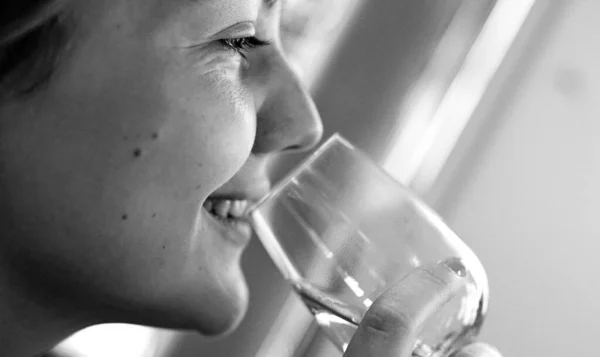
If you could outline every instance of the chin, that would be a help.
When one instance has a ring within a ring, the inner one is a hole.
[[[166,301],[161,301],[145,310],[137,309],[133,315],[129,310],[127,320],[119,319],[114,321],[171,329],[193,331],[208,337],[226,336],[237,329],[245,316],[248,308],[248,290],[245,284],[238,286],[235,293],[226,293],[222,290],[217,293],[213,291],[200,294],[191,294],[184,296],[171,297]]]
[[[211,312],[211,317],[199,332],[207,336],[225,336],[231,333],[237,329],[245,316],[248,308],[248,288],[244,285],[243,292],[239,292],[244,295],[238,295],[237,297],[227,296],[222,300],[217,302],[218,305]]]
[[[182,304],[175,304],[172,308],[177,309],[178,314],[185,322],[183,328],[196,331],[206,336],[222,336],[230,334],[238,327],[245,316],[248,309],[249,299],[249,290],[247,284],[240,267],[238,266],[225,276],[221,276],[205,285],[201,293],[196,292],[187,296]],[[187,304],[187,309],[181,309]]]
[[[149,274],[155,278],[141,283],[144,288],[137,289],[134,303],[129,302],[129,306],[133,306],[131,317],[133,323],[150,325],[164,328],[194,331],[207,336],[219,336],[229,334],[237,328],[245,316],[249,306],[249,290],[241,265],[243,249],[227,242],[217,234],[209,231],[201,236],[205,239],[200,240],[189,255],[178,255],[170,257],[173,262],[168,269],[156,274]]]

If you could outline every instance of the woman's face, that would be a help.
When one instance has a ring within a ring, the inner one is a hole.
[[[314,105],[285,60],[279,41],[280,3],[261,0],[86,0],[71,3],[76,25],[73,42],[48,87],[34,97],[0,107],[0,220],[5,237],[1,244],[0,261],[22,289],[57,305],[87,312],[79,319],[99,322],[113,320],[181,328],[193,328],[207,334],[222,333],[237,325],[247,308],[247,288],[238,262],[251,234],[247,225],[230,217],[239,217],[248,201],[255,200],[268,191],[267,164],[272,157],[287,150],[310,148],[321,138],[322,126]],[[261,45],[252,36],[270,43]]]

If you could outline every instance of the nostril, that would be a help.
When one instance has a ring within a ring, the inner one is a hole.
[[[322,127],[318,125],[310,130],[305,130],[305,128],[294,128],[278,129],[267,131],[263,129],[267,126],[262,125],[257,128],[256,137],[252,151],[254,154],[278,152],[286,152],[290,153],[307,151],[315,147],[321,139],[322,135]],[[282,121],[277,123],[281,125]]]
[[[301,151],[303,147],[302,145],[292,145],[285,148],[284,147],[284,151]]]
[[[313,148],[317,145],[320,140],[322,136],[322,130],[314,130],[304,134],[302,137],[296,139],[294,143],[285,147],[283,151],[294,152],[298,152],[307,151]]]

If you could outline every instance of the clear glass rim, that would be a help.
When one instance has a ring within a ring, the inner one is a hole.
[[[297,176],[303,171],[325,151],[329,149],[335,144],[339,144],[351,150],[356,155],[378,166],[377,162],[342,136],[339,132],[335,132],[311,154],[304,159],[282,179],[264,196],[255,203],[251,205],[247,211],[248,216],[266,201],[277,194]],[[418,205],[427,207],[420,197],[410,190],[401,182],[392,176],[390,174],[387,170],[381,168],[385,176],[394,181],[397,185],[403,189],[405,194],[410,197],[410,200],[416,202]]]
[[[337,143],[341,144],[355,151],[356,148],[346,139],[337,132],[329,137],[323,144],[311,154],[304,159],[282,179],[264,196],[250,207],[247,212],[250,214],[271,197],[279,193],[293,178],[297,176],[303,171],[325,151],[327,150],[333,145]]]
[[[335,132],[311,154],[304,159],[281,180],[263,197],[255,203],[250,206],[246,213],[249,215],[258,208],[266,201],[277,194],[297,176],[303,171],[325,151],[329,149],[335,144],[339,144],[351,150],[356,155],[378,166],[377,162],[342,136],[339,132]],[[426,211],[431,211],[431,213],[438,214],[429,209],[428,205],[423,202],[422,199],[394,177],[386,170],[380,167],[385,176],[394,181],[404,192],[410,199],[418,205],[425,208]]]

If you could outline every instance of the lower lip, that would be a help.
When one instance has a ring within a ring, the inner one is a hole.
[[[253,230],[251,224],[247,220],[239,219],[220,218],[203,209],[209,220],[215,223],[220,229],[222,234],[221,235],[229,241],[239,246],[246,246],[251,239]]]

